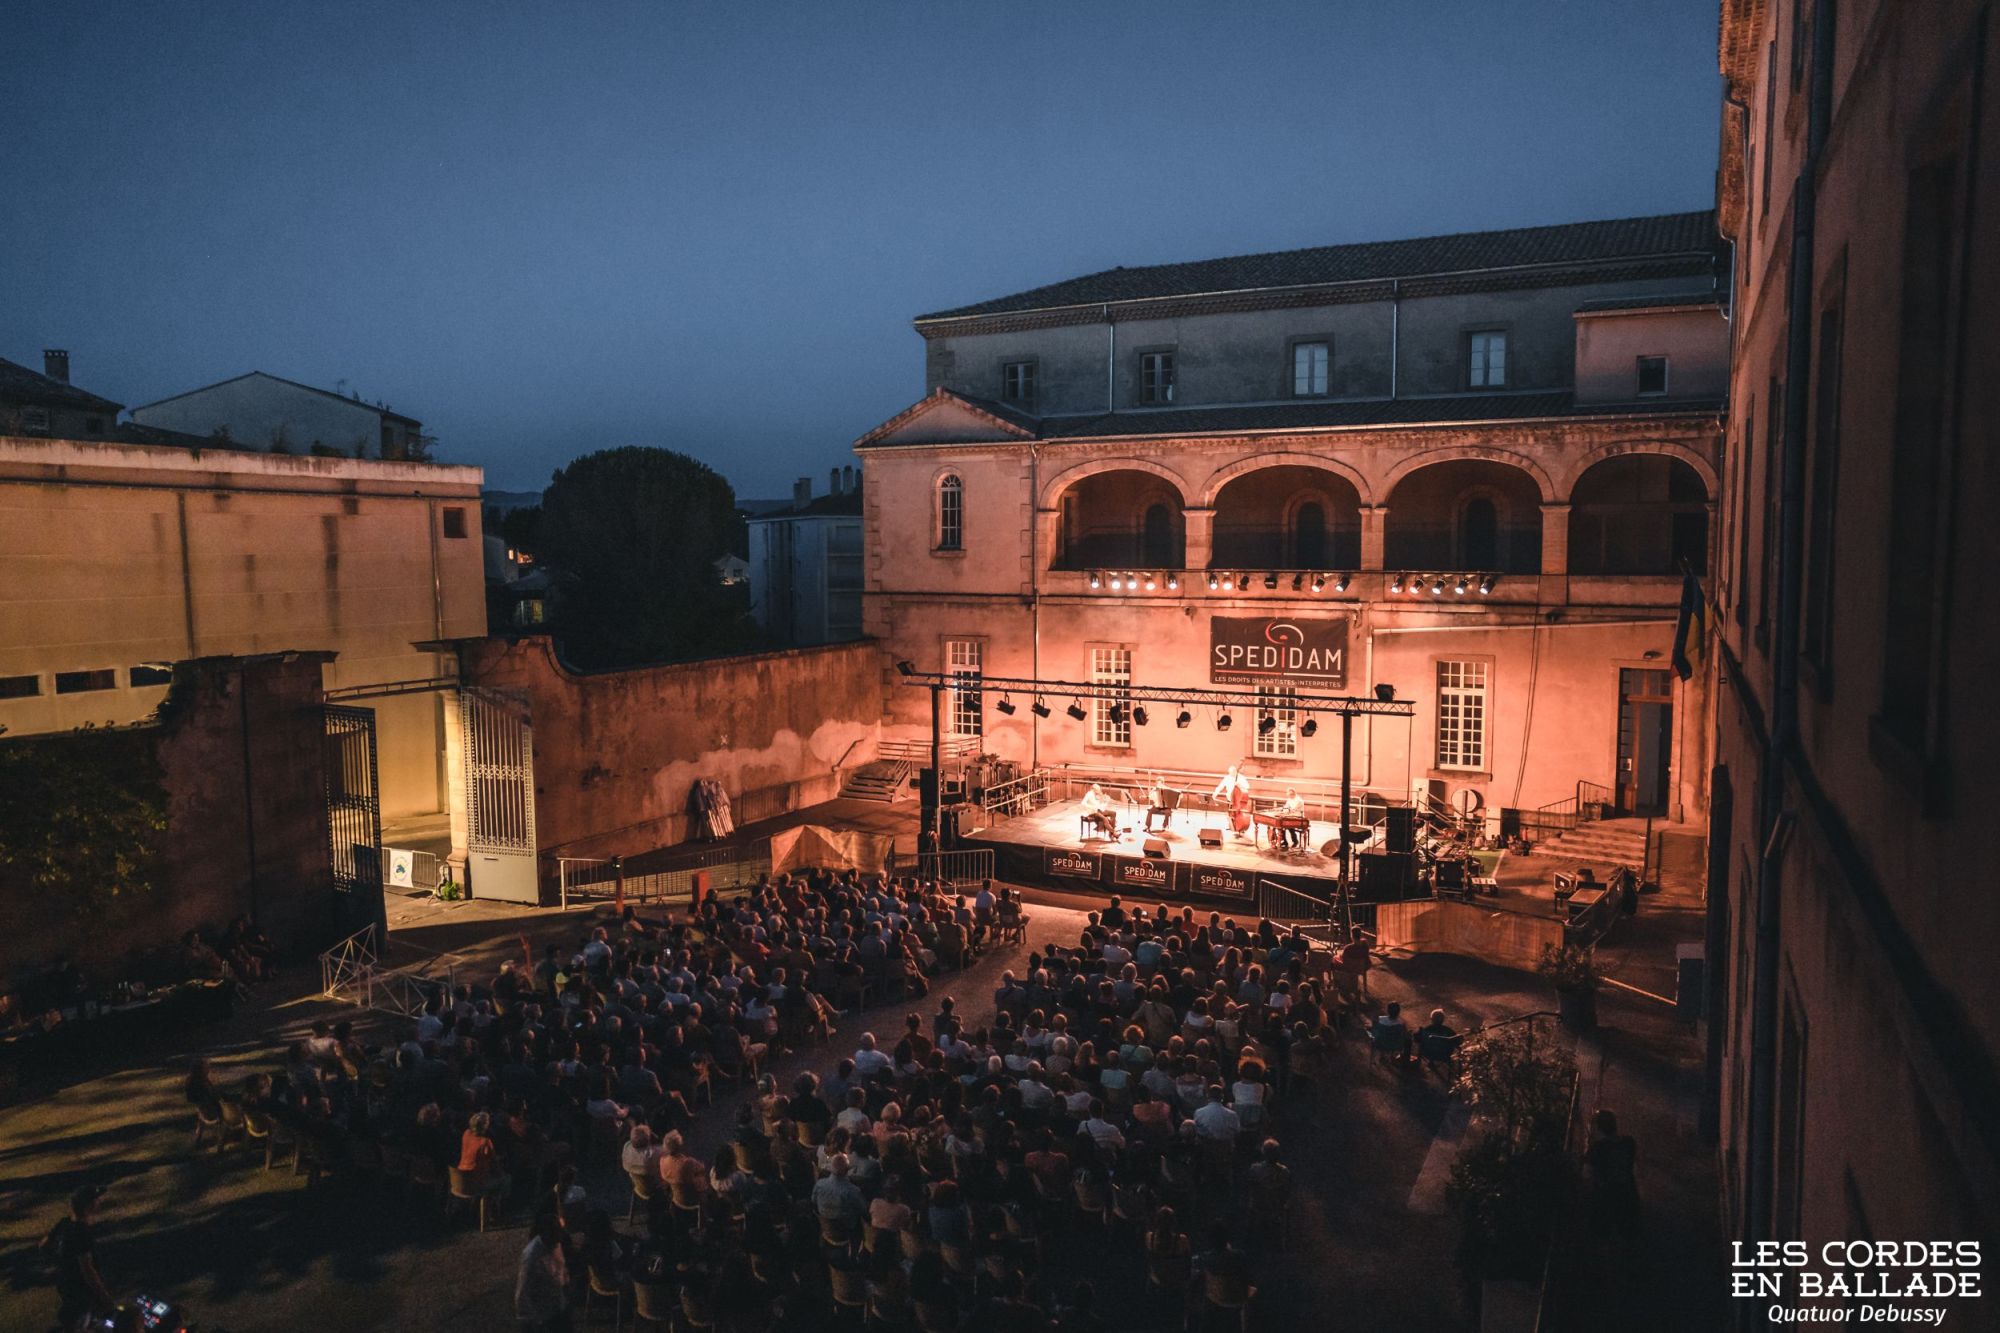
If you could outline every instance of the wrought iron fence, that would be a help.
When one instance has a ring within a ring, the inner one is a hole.
[[[957,888],[980,884],[994,877],[995,855],[992,848],[980,848],[910,855],[901,853],[892,860],[892,873],[900,875],[914,875],[921,879],[947,882]]]

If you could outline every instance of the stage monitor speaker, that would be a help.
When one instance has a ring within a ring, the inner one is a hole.
[[[1170,848],[1165,839],[1154,837],[1147,837],[1144,842],[1143,853],[1146,858],[1167,859],[1170,855]]]
[[[1198,837],[1200,845],[1205,848],[1218,849],[1222,846],[1223,838],[1222,829],[1210,827],[1204,827],[1199,830]]]
[[[1415,846],[1415,809],[1407,806],[1392,806],[1387,809],[1386,850],[1391,853],[1413,853]]]

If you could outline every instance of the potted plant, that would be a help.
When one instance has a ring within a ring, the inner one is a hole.
[[[1573,1031],[1589,1031],[1596,1026],[1595,996],[1601,979],[1591,949],[1566,942],[1545,947],[1537,970],[1553,982],[1558,993],[1558,1007],[1562,1024]]]
[[[454,902],[462,900],[464,896],[462,887],[453,880],[447,877],[440,882],[433,891],[433,895],[436,900],[448,902]]]

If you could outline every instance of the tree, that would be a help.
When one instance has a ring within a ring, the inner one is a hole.
[[[160,845],[167,826],[167,800],[154,750],[155,734],[150,729],[104,730],[88,728],[67,735],[0,740],[0,886],[86,918],[145,900],[160,872]]]
[[[741,590],[722,587],[712,562],[741,543],[742,522],[729,483],[707,466],[683,454],[660,448],[630,446],[586,455],[555,473],[541,505],[537,554],[564,579],[555,627],[568,657],[582,666],[603,668],[682,660],[743,650],[757,642]]]

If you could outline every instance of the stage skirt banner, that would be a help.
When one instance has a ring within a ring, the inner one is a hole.
[[[1188,868],[1191,892],[1200,896],[1249,898],[1253,894],[1255,886],[1254,876],[1250,873],[1223,866],[1191,863]]]
[[[1102,857],[1097,853],[1066,849],[1045,848],[1044,870],[1048,876],[1099,881],[1102,876]]]
[[[1211,617],[1211,683],[1345,689],[1349,622],[1344,618],[1265,617],[1217,617]]]
[[[1139,859],[1116,857],[1112,859],[1112,882],[1115,887],[1138,889],[1164,895],[1176,892],[1175,862],[1163,859]]]

